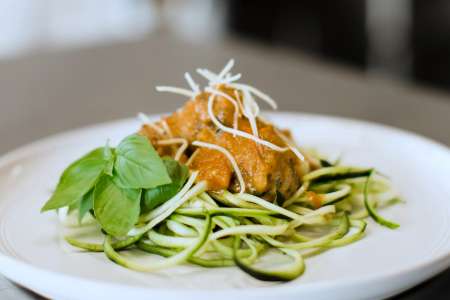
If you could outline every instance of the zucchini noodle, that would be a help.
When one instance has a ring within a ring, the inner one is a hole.
[[[61,205],[59,197],[48,208],[56,209],[63,225],[74,227],[68,220],[73,212],[77,212],[82,226],[94,226],[104,243],[94,243],[69,236],[65,238],[70,245],[91,252],[102,252],[112,261],[129,269],[142,272],[153,272],[183,264],[192,264],[208,268],[216,268],[234,266],[253,277],[264,281],[291,281],[302,275],[305,270],[305,259],[359,241],[364,237],[368,224],[366,217],[389,229],[396,229],[399,225],[381,216],[379,211],[401,201],[391,187],[389,181],[373,169],[344,166],[339,162],[331,163],[296,146],[290,136],[275,128],[274,137],[264,133],[266,122],[259,116],[260,110],[256,99],[262,100],[274,109],[278,106],[272,98],[254,87],[236,82],[242,75],[230,73],[235,63],[232,58],[218,74],[205,69],[196,69],[197,73],[209,81],[204,91],[187,72],[184,76],[191,90],[168,86],[157,86],[156,91],[177,93],[192,98],[190,103],[195,105],[186,112],[204,123],[179,121],[179,127],[188,133],[174,136],[165,120],[153,124],[142,112],[138,116],[144,124],[148,124],[159,136],[147,136],[154,145],[179,145],[173,160],[188,157],[185,166],[173,161],[177,168],[167,165],[164,171],[164,163],[155,151],[142,136],[127,140],[126,146],[113,149],[106,146],[102,157],[97,157],[97,150],[88,155],[98,164],[88,163],[89,177],[95,168],[100,173],[87,190],[70,188],[68,194],[75,194],[78,202]],[[200,151],[200,147],[220,151],[229,161],[234,173],[228,167],[225,179],[232,183],[214,184],[223,180],[220,167],[189,170],[188,166]],[[199,134],[205,128],[219,137],[224,132],[259,143],[255,154],[236,140],[236,149],[249,152],[235,160],[235,148],[205,142]],[[213,113],[215,97],[222,97],[234,106],[232,128],[222,123],[221,112]],[[152,185],[140,182],[142,174],[152,183],[155,169],[166,175],[166,180]],[[239,120],[243,115],[249,123],[248,133],[239,129]],[[102,223],[102,212],[111,205],[118,204],[108,215],[107,222]],[[133,250],[148,253],[139,260],[132,256]],[[79,170],[72,166],[68,172],[76,172],[75,180],[80,181]],[[204,172],[210,172],[220,178],[205,179]],[[90,213],[92,223],[83,223],[83,216]],[[259,154],[262,162],[254,165],[252,158]],[[234,89],[234,98],[226,93],[227,89]],[[293,172],[282,170],[287,165],[292,165]],[[278,152],[293,151],[286,158]],[[239,193],[233,193],[226,189],[234,190],[239,183]],[[196,102],[201,103],[201,114],[197,111]],[[274,151],[264,152],[259,145],[266,147]],[[125,185],[130,178],[139,182]],[[123,218],[117,211],[128,213]],[[280,141],[281,146],[274,144],[273,140]],[[83,191],[80,195],[71,190]],[[122,178],[120,171],[128,175]],[[118,158],[122,167],[117,167]],[[157,261],[153,255],[161,256]],[[266,161],[272,161],[275,167]],[[125,202],[113,202],[118,199]]]
[[[103,244],[83,242],[71,237],[65,238],[72,246],[92,252],[104,252],[108,258],[120,265],[133,270],[144,272],[153,272],[180,264],[187,263],[209,268],[235,266],[257,279],[271,281],[287,281],[295,279],[305,271],[305,259],[337,247],[342,247],[357,241],[364,237],[367,221],[353,218],[354,209],[359,213],[361,208],[378,223],[389,228],[394,228],[398,225],[379,216],[374,208],[388,205],[376,201],[389,187],[385,179],[375,175],[372,169],[360,169],[337,166],[332,166],[316,170],[306,175],[307,180],[296,193],[281,206],[269,202],[257,196],[245,193],[234,194],[228,191],[214,192],[205,192],[205,182],[194,184],[198,173],[194,172],[177,195],[141,218],[141,226],[132,230],[127,237],[118,240],[111,236],[107,235]],[[162,260],[145,263],[134,261],[129,255],[125,256],[119,252],[135,248],[154,255],[162,256]],[[316,207],[305,197],[309,193],[315,193],[323,200],[320,208]],[[351,210],[345,212],[335,205],[343,201],[347,202]],[[288,262],[274,265],[269,262],[278,255]]]

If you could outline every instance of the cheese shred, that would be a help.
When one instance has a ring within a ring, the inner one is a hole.
[[[164,130],[152,122],[150,120],[147,115],[141,112],[136,116],[141,120],[141,122],[144,124],[149,126],[153,129],[160,135],[164,135]]]
[[[235,172],[239,182],[240,188],[239,194],[240,193],[241,194],[245,192],[245,183],[241,172],[236,161],[229,151],[223,147],[222,147],[218,145],[199,141],[193,141],[192,145],[211,149],[219,151],[225,155],[227,157],[231,164]]]
[[[156,143],[159,145],[166,145],[181,144],[174,157],[175,160],[179,161],[179,160],[184,152],[186,150],[188,146],[188,142],[186,139],[182,138],[170,138],[172,139],[160,140]]]
[[[217,127],[223,131],[245,138],[253,140],[255,142],[265,146],[275,151],[282,152],[289,150],[289,147],[280,147],[274,144],[256,137],[243,131],[233,129],[222,124],[215,116],[213,110],[213,105],[215,96],[211,95],[209,98],[208,103],[208,113],[212,121]]]
[[[196,94],[192,91],[182,88],[175,87],[169,86],[156,86],[156,91],[161,92],[169,92],[186,96],[190,98],[193,98],[195,95]]]

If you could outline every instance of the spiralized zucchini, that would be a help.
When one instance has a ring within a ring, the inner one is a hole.
[[[371,169],[362,169],[328,165],[304,176],[302,186],[292,198],[287,200],[280,206],[250,194],[233,194],[227,191],[206,193],[203,183],[193,184],[196,174],[191,176],[181,194],[176,195],[150,214],[142,217],[140,223],[124,238],[118,239],[106,234],[103,244],[87,243],[71,237],[65,238],[71,245],[91,252],[104,252],[108,258],[122,266],[133,270],[145,272],[155,271],[185,263],[211,268],[236,266],[255,278],[268,281],[288,281],[297,278],[304,272],[305,266],[304,259],[331,249],[348,245],[363,238],[367,224],[363,219],[369,216],[379,224],[392,229],[399,225],[381,217],[375,210],[396,203],[397,196],[393,194],[386,179],[378,175]],[[128,255],[121,252],[136,249],[160,256],[161,260],[152,259],[147,263],[138,262]],[[285,262],[278,262],[281,258]]]

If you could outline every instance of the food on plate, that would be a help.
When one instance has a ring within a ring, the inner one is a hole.
[[[366,226],[365,218],[369,216],[379,224],[392,229],[397,228],[397,224],[380,216],[376,210],[400,202],[399,197],[393,192],[387,179],[373,169],[342,165],[339,161],[332,162],[296,143],[289,129],[272,123],[261,116],[258,100],[264,102],[276,110],[277,104],[273,99],[256,88],[239,82],[241,75],[230,73],[235,61],[230,60],[218,74],[203,68],[196,72],[208,82],[202,89],[188,73],[184,75],[191,89],[157,86],[157,91],[174,93],[187,97],[188,101],[178,111],[153,121],[141,113],[142,127],[113,148],[109,144],[95,149],[70,165],[62,174],[54,192],[41,211],[56,210],[62,219],[77,218],[80,225],[93,224],[103,238],[103,243],[86,242],[69,235],[65,239],[73,246],[95,252],[104,252],[108,258],[120,265],[138,271],[155,271],[185,263],[208,267],[221,267],[236,266],[255,278],[271,281],[288,281],[296,278],[304,272],[304,258],[355,242],[364,237]],[[159,260],[139,261],[122,252],[138,250],[165,257]]]

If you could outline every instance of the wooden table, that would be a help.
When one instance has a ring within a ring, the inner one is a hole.
[[[368,120],[403,128],[432,138],[446,145],[450,145],[450,98],[448,94],[397,81],[380,78],[375,74],[368,74],[322,62],[312,57],[279,48],[267,48],[260,45],[234,40],[214,41],[205,45],[188,44],[165,35],[151,35],[144,40],[68,51],[36,54],[14,60],[0,62],[0,153],[4,153],[17,147],[51,134],[95,123],[133,116],[138,112],[155,113],[172,111],[183,103],[184,98],[155,92],[154,86],[160,84],[184,86],[183,73],[203,66],[218,71],[231,56],[237,60],[236,71],[243,72],[243,81],[261,87],[277,100],[281,110],[313,112]],[[433,297],[435,292],[450,293],[450,270],[443,275],[399,298],[418,299],[425,295]],[[0,299],[31,299],[35,297],[0,278]]]

